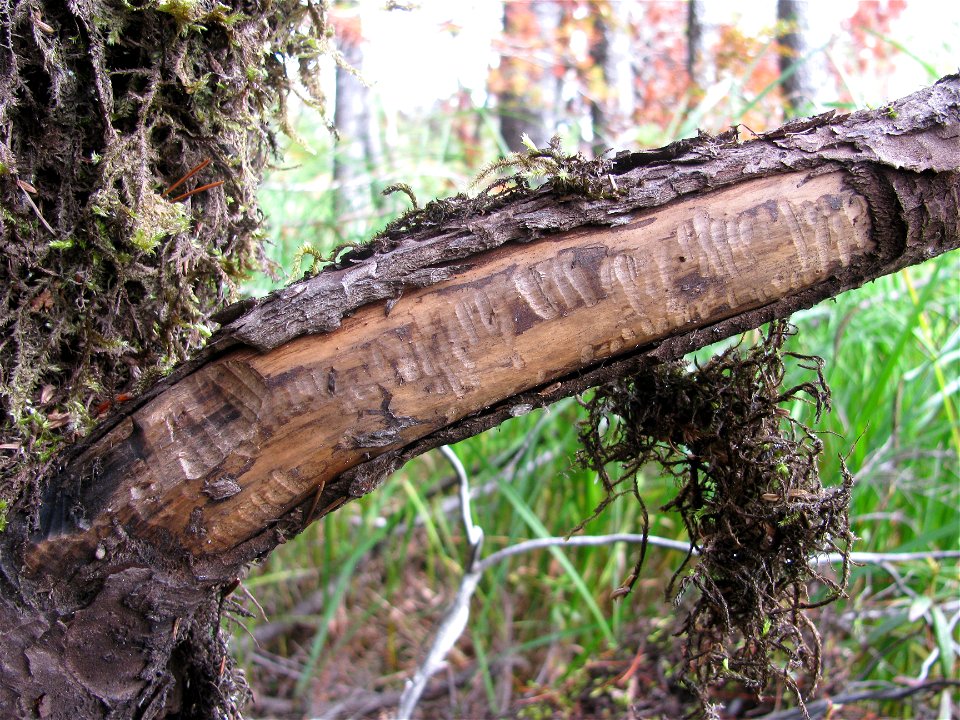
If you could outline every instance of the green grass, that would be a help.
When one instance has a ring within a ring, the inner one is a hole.
[[[960,258],[954,253],[873,283],[793,316],[799,331],[787,349],[825,357],[834,410],[819,425],[826,445],[821,472],[827,485],[838,481],[841,455],[857,478],[851,511],[858,551],[881,552],[960,548],[960,428],[957,421],[960,387]],[[274,622],[289,619],[292,608],[311,593],[321,592],[322,603],[270,646],[268,651],[291,658],[291,677],[257,689],[258,693],[322,698],[337,683],[397,688],[423,654],[463,571],[465,543],[452,499],[456,494],[447,463],[434,453],[411,462],[376,492],[324,519],[278,550],[244,582]],[[673,615],[662,594],[681,554],[652,547],[633,596],[614,602],[610,595],[630,571],[636,547],[616,546],[542,551],[509,559],[486,574],[473,601],[469,628],[450,660],[453,670],[474,669],[476,686],[494,713],[507,689],[516,697],[525,687],[505,688],[502,668],[507,662],[529,687],[573,686],[596,659],[635,653],[633,631],[644,618]],[[595,477],[575,465],[579,404],[570,400],[519,418],[455,446],[479,493],[473,514],[486,533],[485,554],[529,538],[564,534],[592,513],[605,494]],[[960,589],[956,563],[927,560],[896,566],[896,576],[875,564],[854,569],[848,598],[824,612],[824,627],[834,630],[844,663],[825,667],[825,682],[879,682],[917,675],[938,647],[941,656],[927,668],[930,677],[955,677],[956,626],[950,627]],[[313,155],[292,146],[286,160],[298,168],[275,173],[262,193],[277,261],[289,277],[297,250],[305,241],[330,248],[345,238],[331,212],[329,171],[335,149],[321,136]],[[378,189],[398,180],[409,183],[423,200],[464,188],[474,171],[452,139],[451,125],[469,117],[432,118],[433,125],[411,129],[370,185]],[[674,485],[650,467],[640,479],[653,534],[682,540],[685,532],[677,517],[658,511],[673,495]],[[638,505],[624,497],[586,528],[589,533],[639,532]],[[376,230],[407,205],[402,195],[387,198],[381,208],[371,207],[362,234]],[[253,646],[238,629],[235,644],[249,675],[261,679]],[[477,115],[487,159],[496,155],[499,141],[484,111]],[[913,717],[910,704],[880,706],[883,717]],[[653,634],[661,642],[671,642],[662,622]],[[792,411],[803,419],[811,410],[800,403]],[[243,622],[251,632],[263,621],[255,618]]]

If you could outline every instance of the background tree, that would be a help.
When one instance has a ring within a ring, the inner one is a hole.
[[[503,32],[497,88],[500,133],[509,149],[516,151],[524,149],[520,139],[524,133],[538,146],[545,146],[556,132],[561,104],[560,92],[563,69],[560,58],[558,29],[562,26],[565,9],[562,2],[548,1],[531,3],[503,3]]]
[[[782,47],[780,64],[783,81],[783,93],[790,114],[795,115],[803,113],[805,109],[818,107],[821,103],[817,99],[834,96],[829,85],[832,79],[828,73],[825,49],[813,35],[809,16],[810,4],[803,0],[777,0],[777,16],[782,28],[778,41]],[[824,33],[819,33],[822,42]]]
[[[716,45],[713,28],[707,19],[707,9],[705,0],[691,0],[688,4],[687,31],[687,71],[694,86],[703,89],[712,84],[716,79],[714,62],[712,56],[712,52]]]
[[[628,133],[633,124],[636,107],[636,100],[631,42],[633,35],[632,27],[634,8],[630,3],[595,3],[589,7],[592,24],[590,54],[591,64],[586,71],[588,92],[591,99],[591,122],[592,132],[595,137],[593,147],[594,155],[599,155],[612,148],[621,146],[620,138]]]
[[[376,103],[368,85],[363,79],[364,38],[361,18],[354,3],[346,3],[337,7],[333,20],[337,45],[343,60],[336,66],[335,98],[333,120],[341,150],[334,155],[333,178],[335,189],[333,195],[335,216],[342,220],[339,228],[341,241],[355,238],[358,228],[365,228],[364,217],[375,206],[379,197],[365,180],[373,170],[381,165],[380,138],[376,131]]]

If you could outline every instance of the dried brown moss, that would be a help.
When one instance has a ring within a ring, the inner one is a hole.
[[[4,413],[0,425],[0,498],[16,493],[15,478],[38,468],[64,440],[75,439],[109,403],[186,357],[208,334],[207,316],[226,299],[249,270],[260,265],[261,219],[254,192],[276,143],[271,118],[282,126],[289,59],[297,59],[304,83],[322,103],[313,79],[317,58],[327,47],[323,5],[290,0],[147,0],[132,3],[109,0],[69,3],[46,0],[0,0],[3,37],[0,51],[0,393]],[[166,190],[206,160],[210,163],[171,193]]]
[[[709,701],[709,686],[735,679],[758,693],[778,679],[799,696],[798,677],[804,674],[814,687],[820,675],[820,636],[803,611],[835,600],[843,594],[850,563],[845,561],[839,581],[823,575],[809,561],[823,552],[840,552],[846,557],[853,539],[847,518],[852,478],[846,471],[839,486],[824,489],[817,468],[823,444],[813,431],[791,417],[784,406],[801,399],[814,405],[816,417],[829,408],[829,393],[822,374],[822,360],[783,351],[790,325],[774,322],[762,342],[750,349],[731,348],[691,372],[681,363],[663,365],[600,388],[587,405],[590,417],[581,430],[583,463],[596,470],[607,487],[608,501],[631,491],[643,504],[635,478],[646,463],[657,462],[678,481],[678,495],[662,509],[679,512],[688,532],[692,550],[670,582],[666,593],[688,608],[678,634],[683,637],[686,682],[700,698],[706,715],[715,717]],[[784,389],[785,356],[793,359],[813,377],[798,385]],[[814,582],[826,588],[826,597],[812,604],[807,589]],[[613,480],[605,466],[620,462],[625,472]],[[622,589],[624,595],[636,580],[643,558],[641,554],[634,572]]]

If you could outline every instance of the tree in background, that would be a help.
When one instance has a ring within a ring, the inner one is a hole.
[[[810,4],[808,0],[777,0],[777,16],[779,24],[778,41],[781,47],[780,66],[784,102],[789,115],[805,114],[808,110],[820,107],[825,100],[833,100],[836,91],[831,87],[835,78],[829,73],[824,46],[819,46],[814,36],[809,17]]]
[[[716,66],[712,54],[716,49],[717,42],[715,26],[706,19],[706,0],[689,0],[688,4],[687,31],[687,71],[693,86],[701,92],[716,81]]]
[[[509,2],[504,5],[504,32],[497,42],[500,61],[490,72],[488,89],[496,104],[502,136],[512,150],[520,148],[518,138],[525,132],[541,147],[555,131],[587,153],[631,143],[648,144],[665,133],[693,134],[698,129],[721,131],[711,124],[711,118],[723,114],[722,107],[737,104],[747,107],[738,120],[758,132],[805,108],[822,108],[826,104],[849,106],[857,101],[843,82],[844,72],[863,72],[869,63],[879,75],[893,71],[889,58],[897,49],[881,39],[904,9],[903,0],[881,3],[862,0],[842,28],[852,42],[842,43],[821,28],[814,34],[808,19],[809,3],[786,0],[770,8],[770,22],[749,33],[742,29],[728,6],[715,6],[696,0],[686,4],[671,2],[592,2],[548,0],[539,3]],[[755,101],[771,95],[772,103]],[[542,32],[553,27],[551,39]]]
[[[335,216],[341,220],[336,227],[341,241],[357,236],[365,225],[365,216],[380,197],[365,179],[381,164],[382,156],[379,133],[376,126],[377,106],[368,84],[363,80],[365,38],[356,2],[337,3],[331,14],[331,20],[336,36],[336,44],[341,56],[336,68],[333,123],[337,140],[337,150],[334,154],[333,176],[334,186],[333,199]]]
[[[634,91],[634,59],[632,51],[633,23],[637,8],[630,3],[608,2],[597,2],[588,7],[592,23],[589,54],[590,63],[585,71],[587,96],[590,103],[591,124],[594,155],[599,155],[612,148],[624,146],[623,140],[633,128],[636,111],[636,95]]]
[[[563,68],[559,61],[559,32],[565,12],[564,3],[554,0],[529,3],[508,2],[503,5],[503,34],[500,40],[500,65],[491,80],[491,90],[498,98],[497,108],[501,135],[508,148],[515,151],[524,149],[520,138],[525,134],[538,146],[545,146],[557,130],[561,105],[561,83]]]

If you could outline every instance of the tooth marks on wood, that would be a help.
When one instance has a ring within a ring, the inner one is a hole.
[[[399,429],[390,429],[375,430],[365,433],[355,433],[350,435],[347,444],[341,444],[341,447],[348,447],[354,449],[362,449],[385,448],[390,446],[397,442],[400,438],[400,433]]]
[[[350,496],[362,495],[380,481],[367,462],[525,391],[598,366],[684,330],[710,325],[823,282],[872,251],[868,207],[841,174],[797,173],[743,183],[732,189],[663,207],[617,230],[573,231],[516,248],[500,247],[439,285],[405,292],[387,317],[379,303],[359,309],[328,337],[300,337],[266,354],[243,349],[195,372],[135,413],[149,450],[162,460],[134,463],[128,482],[152,498],[131,513],[132,497],[118,503],[117,516],[143,534],[164,530],[183,535],[182,545],[194,553],[225,551],[250,538],[311,496],[321,479],[331,488],[348,487]],[[203,490],[206,478],[230,474],[244,491],[216,500]],[[204,500],[203,539],[185,532],[193,506]],[[210,447],[194,449],[189,435]],[[526,411],[522,401],[508,407]],[[368,468],[349,475],[362,462]]]

